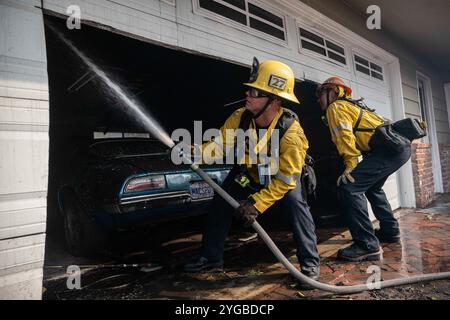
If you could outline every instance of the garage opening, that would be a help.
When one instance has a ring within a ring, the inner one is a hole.
[[[321,110],[315,94],[318,84],[311,81],[296,82],[295,92],[301,103],[296,109],[300,122],[309,141],[309,147],[308,154],[312,156],[315,162],[314,168],[317,179],[317,183],[316,196],[308,198],[312,213],[318,226],[337,224],[342,223],[339,204],[337,197],[337,189],[336,182],[340,174],[344,169],[343,161],[331,139],[331,135],[329,129],[324,122],[322,118],[324,114]]]
[[[147,110],[169,133],[178,128],[185,128],[193,132],[194,120],[203,120],[203,130],[220,127],[236,106],[224,107],[227,103],[244,98],[245,89],[242,83],[248,81],[249,71],[247,67],[208,57],[160,46],[84,25],[81,30],[67,30],[63,19],[45,15],[45,21],[49,22],[61,32],[134,98],[139,100]],[[100,133],[146,133],[145,129],[123,113],[118,106],[119,102],[113,99],[101,82],[47,27],[46,34],[50,105],[50,142],[48,208],[48,232],[49,236],[61,234],[62,228],[61,200],[58,196],[58,190],[70,181],[67,175],[74,175],[78,164],[73,156],[77,151],[92,142],[94,132]],[[316,197],[309,199],[314,217],[319,226],[331,222],[336,223],[339,215],[335,192],[335,182],[342,163],[330,138],[328,128],[323,125],[320,111],[314,94],[316,83],[305,81],[296,83],[296,93],[302,102],[301,107],[289,107],[297,113],[310,143],[309,153],[314,158],[318,185]],[[88,193],[88,188],[80,184],[77,192]],[[94,179],[103,180],[102,175]]]

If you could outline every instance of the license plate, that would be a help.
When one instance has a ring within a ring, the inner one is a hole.
[[[195,182],[190,185],[190,191],[192,199],[195,200],[207,198],[210,198],[214,196],[214,191],[211,186],[210,186],[205,182],[201,181],[203,182]]]

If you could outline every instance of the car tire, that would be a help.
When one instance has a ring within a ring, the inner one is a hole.
[[[72,256],[89,256],[97,253],[106,246],[107,240],[107,234],[94,225],[94,221],[90,219],[77,200],[74,196],[68,198],[68,200],[65,206],[64,215],[64,232],[67,249]]]

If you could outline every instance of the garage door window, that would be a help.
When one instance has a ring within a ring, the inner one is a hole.
[[[247,27],[249,31],[257,30],[258,31],[276,38],[285,41],[286,37],[285,22],[283,16],[273,13],[273,10],[268,9],[255,4],[247,0],[197,0],[199,7],[212,13],[228,19]]]
[[[355,54],[354,56],[355,60],[355,66],[356,70],[367,75],[380,80],[382,81],[384,80],[383,75],[383,70],[381,66],[372,62],[367,59],[362,57]]]
[[[300,32],[300,39],[301,47],[306,50],[314,52],[323,56],[334,62],[344,65],[346,65],[345,51],[344,48],[338,45],[334,42],[324,38],[315,33],[310,31],[303,28],[299,28]]]

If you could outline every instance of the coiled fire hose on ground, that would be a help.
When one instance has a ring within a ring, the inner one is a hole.
[[[311,279],[303,274],[295,267],[288,260],[279,249],[270,237],[257,221],[254,221],[252,226],[280,262],[289,272],[295,278],[313,287],[313,288],[338,294],[348,294],[391,287],[435,280],[450,279],[450,272],[432,273],[408,277],[382,281],[378,283],[364,284],[348,286],[338,286],[327,284]],[[196,164],[189,159],[185,158],[186,161],[189,161],[191,169],[195,172],[211,186],[214,190],[235,209],[239,206],[239,203],[217,184]]]

